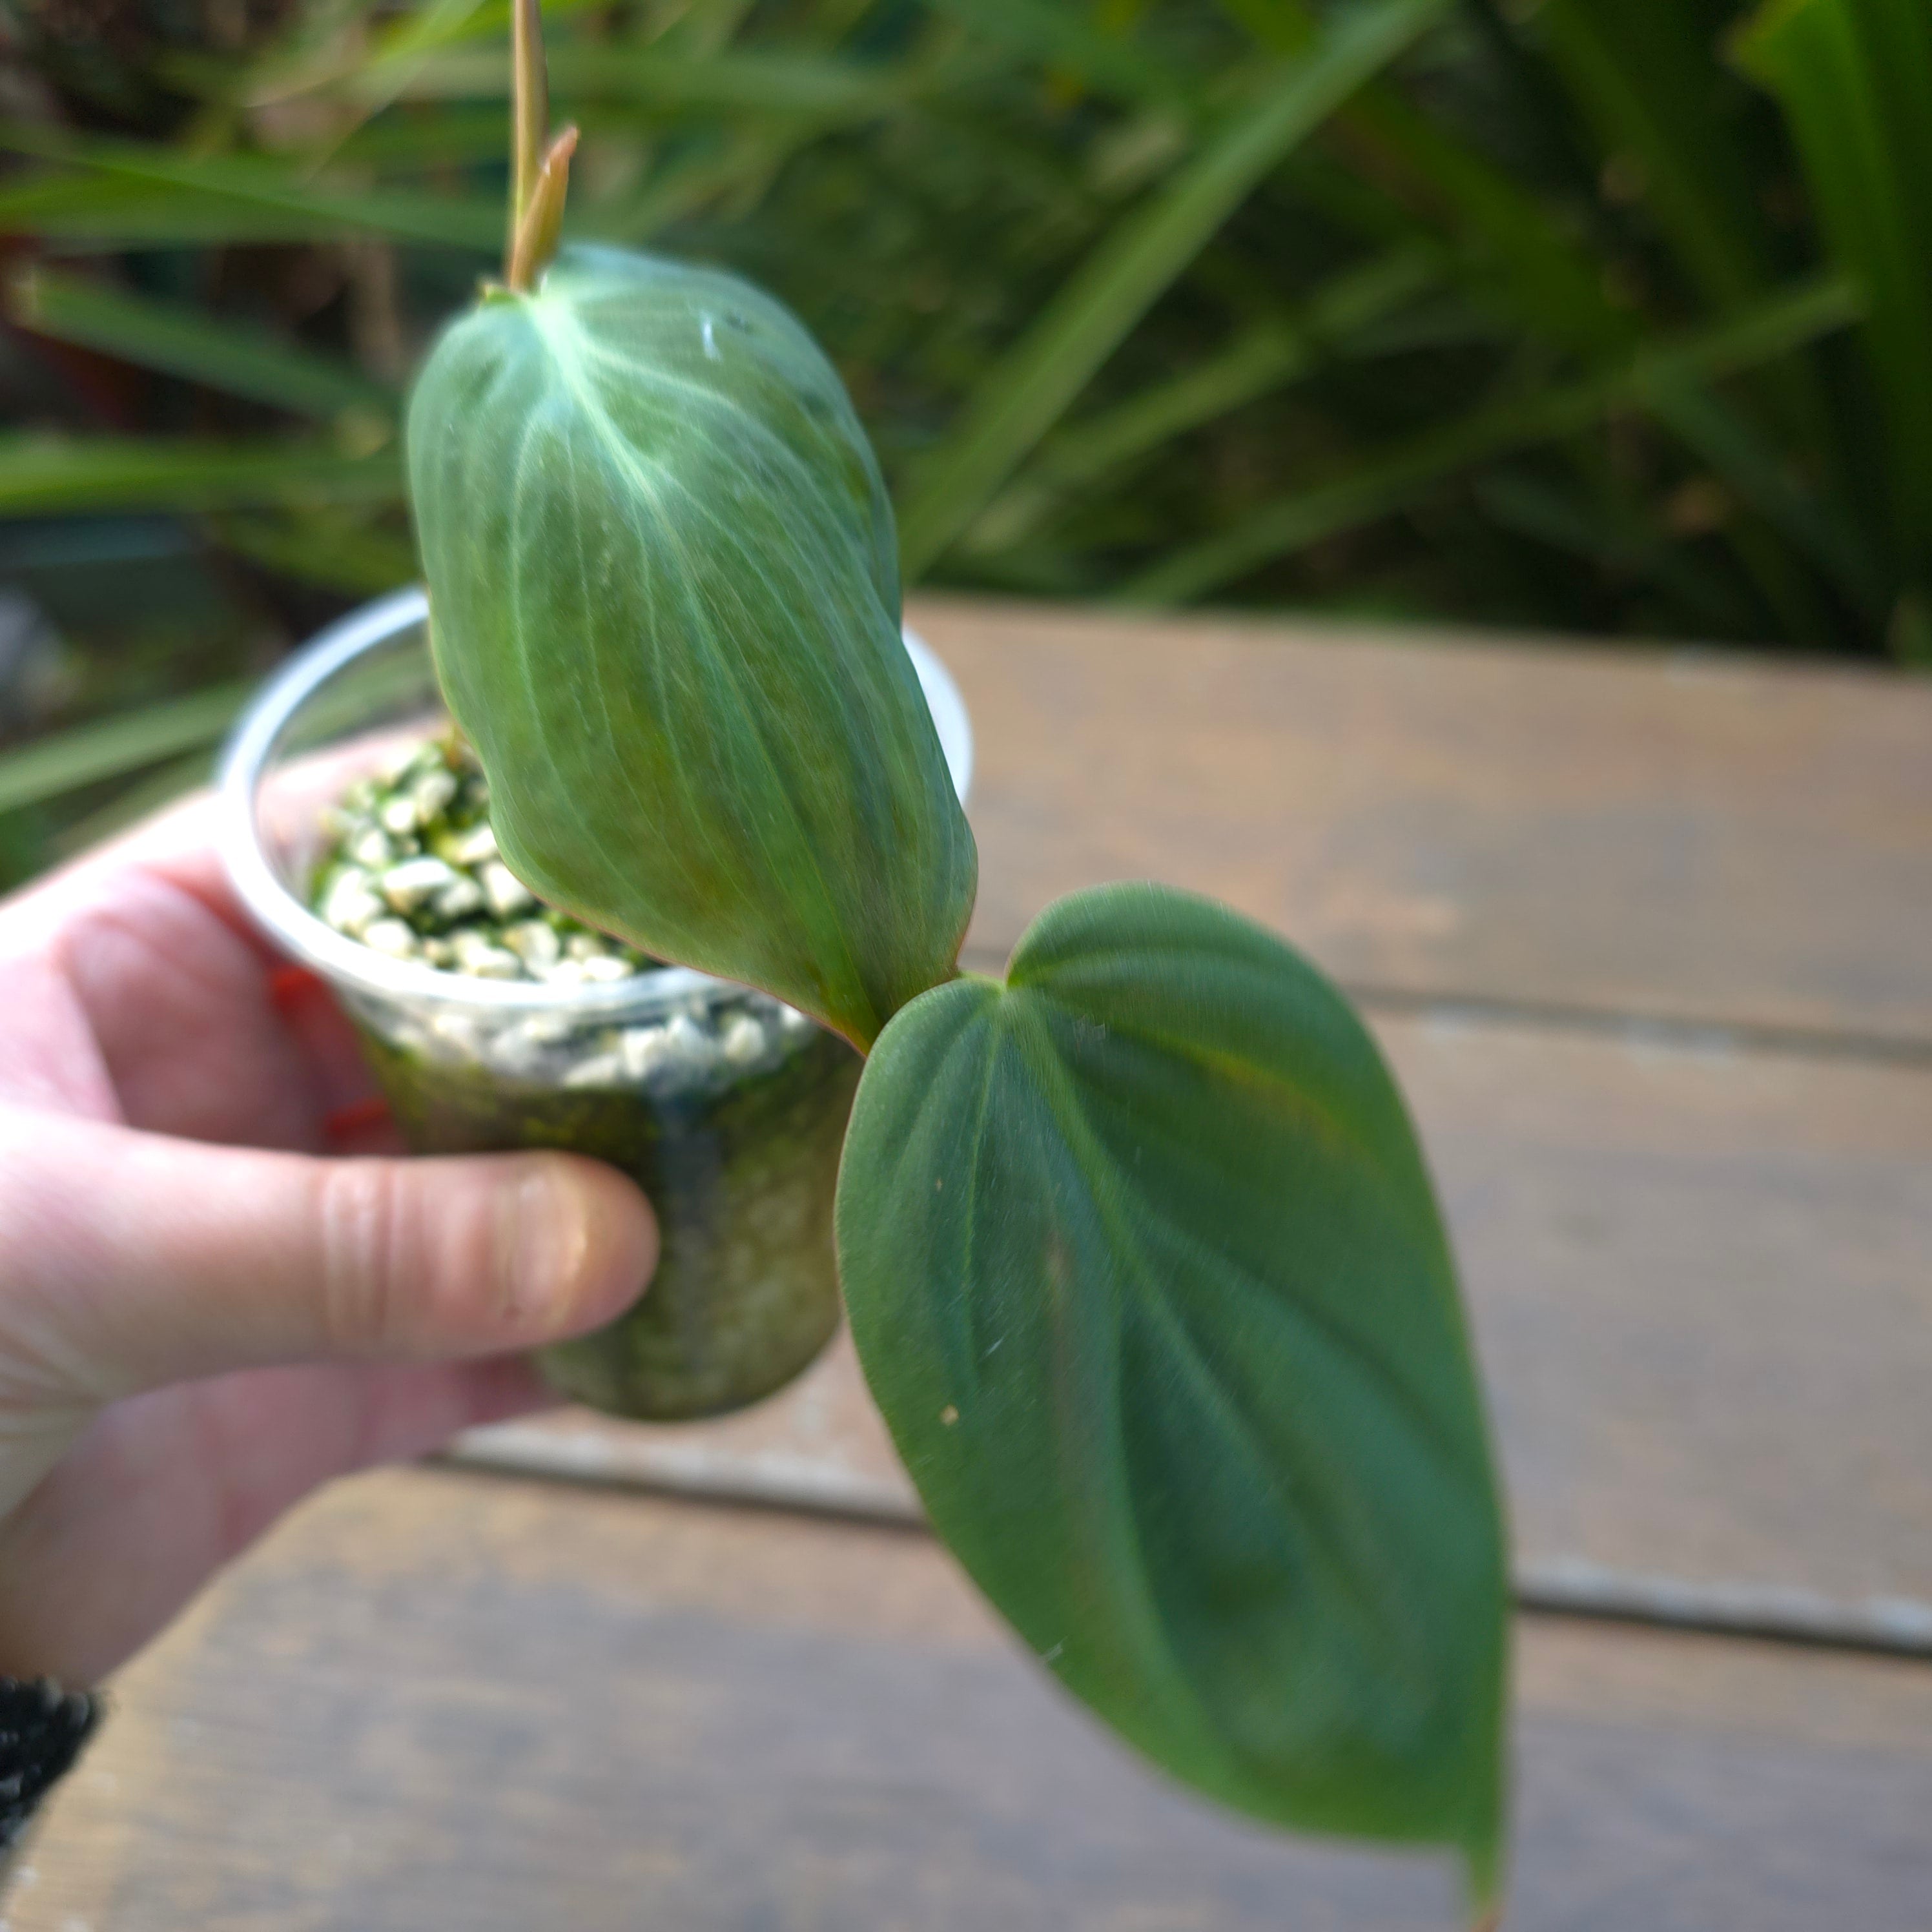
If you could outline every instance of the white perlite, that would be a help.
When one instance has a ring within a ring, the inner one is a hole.
[[[411,960],[452,975],[452,998],[404,1011],[370,997],[356,1002],[362,1017],[402,1050],[443,1065],[472,1066],[498,1078],[542,1087],[644,1093],[667,1102],[700,1096],[782,1065],[817,1034],[808,1017],[764,994],[724,986],[663,1006],[651,986],[651,963],[634,951],[544,906],[502,862],[487,817],[488,788],[474,760],[450,741],[437,739],[390,760],[378,778],[359,781],[324,819],[332,842],[316,874],[314,909],[333,928],[391,958]],[[498,1010],[464,1002],[458,989],[464,980],[549,985],[560,992],[637,981],[637,1000],[602,1012]]]
[[[378,775],[356,782],[323,818],[332,841],[317,868],[311,900],[317,913],[336,930],[356,939],[392,914],[410,928],[414,942],[406,949],[392,926],[385,926],[378,946],[392,956],[418,958],[438,970],[491,980],[556,980],[560,984],[616,983],[648,969],[644,956],[542,905],[501,860],[488,817],[488,785],[473,757],[451,738],[428,740],[386,760]]]

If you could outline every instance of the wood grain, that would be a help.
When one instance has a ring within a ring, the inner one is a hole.
[[[1288,936],[1345,981],[1394,990],[1932,1042],[1932,684],[1852,670],[1780,668],[1736,659],[1580,650],[1414,632],[1226,620],[1139,619],[977,602],[918,599],[908,614],[956,672],[974,716],[979,755],[972,813],[982,857],[974,946],[1002,958],[1033,914],[1063,892],[1113,878],[1152,877],[1224,898]]]
[[[997,1630],[934,1544],[905,1533],[424,1472],[346,1484],[288,1524],[124,1680],[117,1717],[85,1769],[58,1796],[0,1909],[10,1932],[526,1932],[536,1926],[613,1932],[1281,1932],[1283,1928],[1444,1932],[1456,1922],[1450,1882],[1439,1864],[1292,1841],[1214,1813],[1165,1785],[1088,1724]],[[1718,1640],[1530,1622],[1521,1642],[1520,1800],[1513,1926],[1522,1932],[1924,1932],[1932,1874],[1932,1670]]]
[[[1532,1569],[1570,1559],[1704,1584],[1802,1588],[1851,1606],[1875,1595],[1932,1599],[1932,1069],[1466,1019],[1383,1016],[1377,1027],[1417,1114],[1460,1253],[1506,1466],[1520,1558]],[[579,1418],[520,1428],[514,1440],[560,1471],[874,1510],[910,1509],[912,1496],[844,1342],[794,1390],[743,1416],[694,1429],[627,1429]]]

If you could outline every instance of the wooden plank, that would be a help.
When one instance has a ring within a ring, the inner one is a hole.
[[[1911,1600],[1922,1638],[1932,1636],[1932,1069],[1456,1018],[1383,1015],[1378,1028],[1417,1112],[1460,1253],[1512,1494],[1520,1557],[1544,1580],[1576,1562],[1711,1587],[1813,1592],[1857,1618],[1874,1597]],[[747,1415],[699,1428],[627,1430],[572,1418],[548,1439],[527,1426],[506,1441],[560,1470],[876,1510],[909,1508],[910,1494],[845,1344],[794,1390]]]
[[[1112,878],[1154,877],[1223,898],[1292,938],[1345,981],[1401,991],[1932,1042],[1932,684],[1854,670],[1780,668],[1736,659],[1590,651],[1404,631],[1227,620],[1137,619],[1046,608],[921,598],[908,614],[957,674],[974,717],[979,755],[973,812],[983,861],[974,946],[1002,958],[1031,915],[1062,892]]]
[[[346,1484],[284,1528],[124,1680],[117,1714],[92,1759],[58,1798],[0,1906],[10,1932],[526,1932],[532,1927],[737,1932],[1277,1932],[1285,1927],[1422,1932],[1456,1924],[1449,1876],[1436,1861],[1370,1856],[1282,1838],[1220,1815],[1166,1786],[1092,1728],[1010,1644],[932,1543],[903,1533],[414,1471]],[[1522,1629],[1515,1928],[1581,1932],[1924,1931],[1932,1876],[1932,1671],[1905,1664],[1532,1621]]]

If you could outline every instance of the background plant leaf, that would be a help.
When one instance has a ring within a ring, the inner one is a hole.
[[[1294,76],[1403,10],[1395,0],[547,0],[556,116],[581,125],[569,231],[735,268],[791,305],[839,370],[910,524],[910,573],[957,590],[1303,610],[1596,635],[1661,636],[1932,663],[1932,398],[1923,345],[1932,332],[1932,14],[1910,0],[1444,0],[1420,32],[1291,139],[1268,118]],[[0,188],[10,272],[41,277],[42,328],[0,340],[0,422],[19,433],[9,582],[43,611],[64,667],[0,724],[26,735],[237,676],[412,567],[393,471],[342,473],[333,453],[370,448],[370,410],[328,408],[358,385],[396,390],[500,248],[508,0],[281,0],[235,16],[134,8],[105,40],[70,7],[21,9]],[[1653,361],[1835,272],[1864,299],[1862,326],[1797,332],[1678,380]],[[95,550],[131,512],[170,518],[175,565],[64,566],[55,518],[98,520]],[[0,826],[0,881],[37,863],[78,793]],[[296,400],[332,422],[328,438],[283,414]],[[87,296],[58,258],[86,255]]]
[[[1174,554],[1123,587],[1126,600],[1164,604],[1198,598],[1273,556],[1395,512],[1482,460],[1574,432],[1620,408],[1680,409],[1702,379],[1751,368],[1856,321],[1864,309],[1858,290],[1842,278],[1832,276],[1775,296],[1688,339],[1648,346],[1618,368],[1478,410],[1462,422],[1446,424],[1373,460],[1359,461],[1330,482],[1258,508],[1230,527]]]
[[[252,687],[238,684],[208,689],[183,698],[81,727],[33,744],[0,752],[0,814],[161,763],[215,743],[232,724]]]
[[[215,322],[194,308],[134,296],[90,279],[31,267],[15,277],[6,290],[8,312],[22,326],[298,414],[326,416],[358,409],[381,421],[394,416],[397,399],[393,392],[356,368],[294,347],[258,329]]]
[[[1343,17],[1332,29],[1266,78],[1256,103],[1232,116],[1173,181],[1124,220],[1078,269],[980,392],[947,446],[929,458],[915,479],[905,513],[904,542],[908,569],[922,572],[967,525],[1018,463],[1054,424],[1098,367],[1262,177],[1374,73],[1405,50],[1442,10],[1447,0],[1376,0]]]
[[[866,1047],[897,1007],[950,974],[972,906],[974,848],[898,632],[899,593],[892,514],[875,461],[835,373],[794,317],[736,278],[608,250],[568,256],[529,297],[500,292],[446,332],[416,386],[407,423],[411,492],[431,602],[433,644],[446,694],[490,776],[493,820],[508,861],[541,896],[657,956],[767,988]]]
[[[0,514],[19,516],[82,508],[206,509],[298,502],[334,502],[388,500],[397,496],[400,481],[399,460],[392,447],[364,454],[263,438],[226,442],[184,439],[160,441],[0,436]]]
[[[1490,1450],[1450,1256],[1412,1128],[1372,1042],[1341,997],[1295,952],[1226,908],[1158,886],[1122,885],[1060,901],[1022,939],[1004,983],[965,979],[928,992],[892,1020],[865,1070],[842,1170],[837,1217],[842,1281],[867,1378],[940,1534],[1060,1682],[1169,1772],[1224,1801],[1279,1823],[1460,1848],[1479,1906],[1493,1893],[1498,1854],[1505,1640],[1504,1542]]]
[[[1932,16],[1918,0],[1773,0],[1754,20],[1739,44],[1746,64],[1776,94],[1788,114],[1822,226],[1837,260],[1858,277],[1870,304],[1864,331],[1870,346],[1870,378],[1881,398],[1882,442],[1892,477],[1888,518],[1906,574],[1922,585],[1932,580]]]

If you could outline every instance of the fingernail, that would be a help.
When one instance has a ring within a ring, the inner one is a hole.
[[[507,1322],[516,1330],[544,1334],[568,1327],[585,1280],[586,1256],[591,1238],[586,1193],[560,1168],[547,1161],[536,1164],[500,1196],[500,1227],[497,1250],[500,1302]]]

